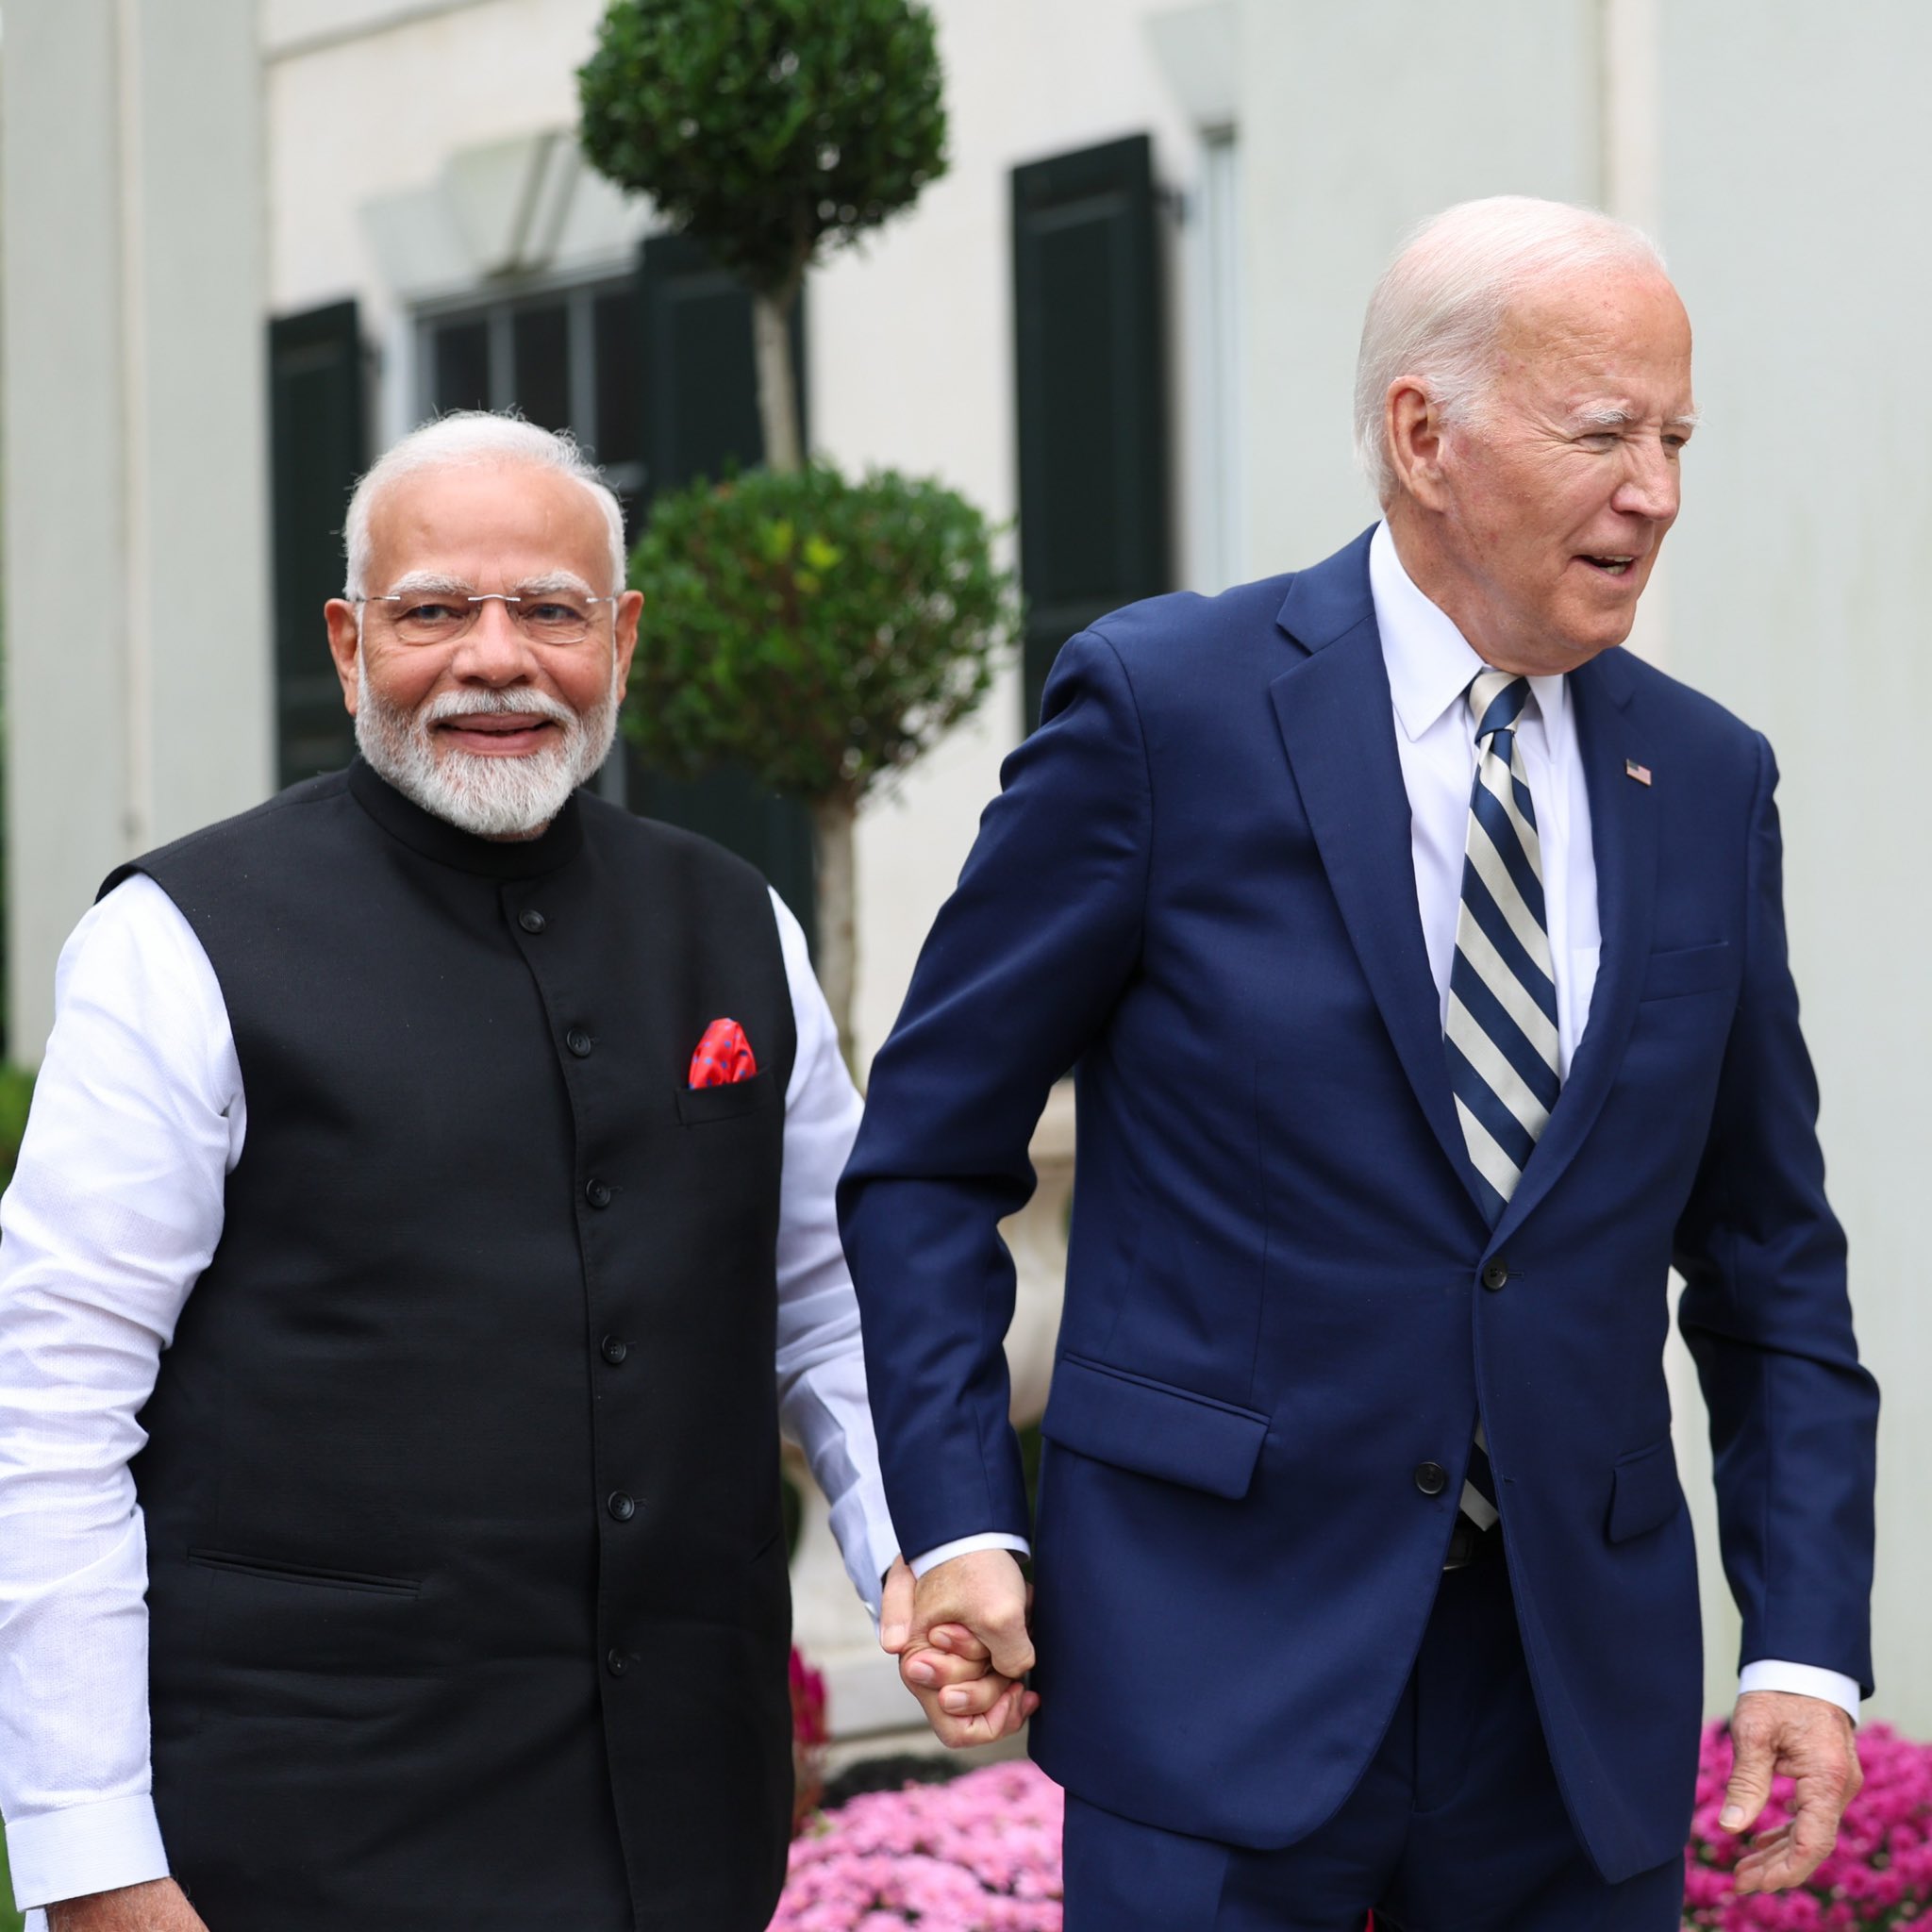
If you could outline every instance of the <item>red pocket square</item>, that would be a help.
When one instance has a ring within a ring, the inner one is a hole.
[[[712,1021],[706,1030],[692,1058],[690,1070],[689,1084],[691,1090],[738,1083],[751,1079],[758,1070],[743,1028],[736,1021],[723,1018]]]

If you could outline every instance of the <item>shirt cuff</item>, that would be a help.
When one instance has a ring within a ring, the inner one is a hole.
[[[848,1576],[876,1626],[880,1613],[883,1578],[900,1551],[888,1510],[882,1485],[874,1473],[855,1483],[830,1506],[831,1524]]]
[[[985,1550],[1002,1549],[1010,1551],[1022,1557],[1030,1557],[1030,1545],[1026,1540],[1008,1533],[990,1532],[966,1537],[942,1544],[908,1560],[915,1578],[921,1578],[932,1569],[956,1557]]]
[[[169,1868],[151,1796],[143,1793],[75,1806],[8,1822],[5,1828],[12,1886],[17,1905],[23,1909],[167,1877]]]
[[[1757,1690],[1794,1692],[1830,1702],[1844,1709],[1855,1724],[1859,1721],[1859,1686],[1853,1678],[1822,1667],[1769,1659],[1746,1663],[1740,1675],[1739,1695]]]

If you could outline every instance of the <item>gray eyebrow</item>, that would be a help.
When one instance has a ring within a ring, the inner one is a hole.
[[[514,587],[513,594],[531,596],[568,591],[587,599],[592,598],[594,594],[586,581],[575,574],[568,572],[555,572],[525,580]]]
[[[386,597],[441,595],[468,598],[477,595],[474,586],[460,578],[442,574],[418,571],[407,574],[392,585]],[[568,591],[589,600],[593,596],[587,583],[573,572],[556,572],[526,579],[513,587],[508,594],[528,597]]]
[[[454,596],[466,596],[472,593],[472,587],[459,578],[441,574],[418,571],[407,574],[393,583],[382,600],[407,595],[443,594]]]
[[[1629,426],[1642,420],[1634,412],[1618,406],[1601,406],[1577,411],[1573,420],[1586,426],[1606,430],[1619,430]],[[1695,428],[1701,420],[1697,412],[1693,410],[1664,418],[1664,426],[1688,430]]]

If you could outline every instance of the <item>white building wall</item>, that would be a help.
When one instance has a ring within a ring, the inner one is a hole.
[[[1926,139],[1922,79],[1932,64],[1932,14],[1913,0],[1866,0],[1850,11],[1782,0],[1704,0],[1660,8],[1660,225],[1696,330],[1697,400],[1707,420],[1688,458],[1686,508],[1672,543],[1670,668],[1767,732],[1780,759],[1790,949],[1823,1092],[1822,1128],[1833,1200],[1847,1225],[1861,1345],[1883,1387],[1874,1711],[1932,1735],[1932,1659],[1924,1641],[1932,1579],[1925,1471],[1932,1466],[1932,1318],[1924,1283],[1925,1170],[1932,1158],[1932,1011],[1925,995],[1932,950],[1932,857],[1924,832],[1927,729],[1932,729],[1932,610],[1923,578],[1932,541],[1932,397],[1922,377],[1932,297],[1932,145]]]
[[[1434,5],[1428,0],[1243,0],[1241,18],[1240,126],[1246,181],[1247,392],[1253,426],[1246,490],[1256,575],[1319,560],[1374,522],[1377,510],[1352,460],[1352,374],[1368,293],[1404,235],[1422,219],[1458,200],[1508,192],[1593,202],[1601,192],[1599,0],[1491,0],[1479,8]]]
[[[6,531],[10,1053],[37,1063],[52,1019],[53,971],[59,945],[111,867],[142,850],[256,803],[270,788],[270,689],[262,314],[265,208],[261,191],[260,114],[252,0],[203,0],[177,14],[107,0],[8,0],[4,101]]]

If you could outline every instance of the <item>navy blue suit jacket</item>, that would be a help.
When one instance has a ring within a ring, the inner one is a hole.
[[[989,1529],[1035,1533],[1040,1762],[1083,1799],[1147,1824],[1259,1848],[1293,1843],[1339,1807],[1380,1740],[1413,1662],[1438,1585],[1478,1405],[1486,1423],[1524,1641],[1561,1790],[1588,1850],[1611,1880],[1668,1860],[1686,1839],[1702,1696],[1693,1540],[1673,1457],[1662,1354],[1672,1261],[1689,1278],[1681,1316],[1712,1413],[1725,1568],[1744,1618],[1743,1655],[1816,1664],[1868,1683],[1875,1385],[1857,1362],[1845,1290],[1845,1243],[1824,1193],[1813,1081],[1786,958],[1773,758],[1764,740],[1712,703],[1620,651],[1571,674],[1593,824],[1604,952],[1586,1031],[1553,1117],[1499,1225],[1486,1226],[1454,1108],[1413,883],[1409,819],[1362,539],[1314,569],[1204,598],[1175,594],[1113,613],[1064,647],[1046,690],[1041,727],[1015,752],[873,1074],[865,1123],[840,1193],[890,1501],[908,1553]],[[1014,1280],[996,1225],[1029,1195],[1028,1138],[1055,1079],[1077,1075],[1077,1183],[1037,1527],[1028,1524],[1002,1350]],[[1423,1462],[1449,1472],[1440,1494],[1418,1488]]]

